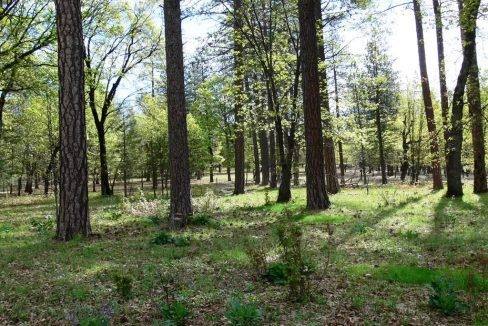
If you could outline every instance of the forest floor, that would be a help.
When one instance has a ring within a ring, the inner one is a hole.
[[[195,219],[184,233],[174,234],[164,231],[168,204],[167,199],[137,196],[125,201],[121,197],[105,198],[95,195],[90,197],[93,236],[87,239],[79,238],[66,244],[54,240],[54,199],[37,196],[0,199],[0,324],[80,325],[178,325],[178,316],[186,316],[186,325],[225,325],[233,321],[237,326],[239,318],[253,320],[252,325],[353,325],[488,325],[488,195],[479,196],[469,193],[462,199],[451,200],[427,189],[399,185],[367,189],[347,189],[332,197],[332,209],[319,212],[305,211],[305,192],[303,188],[294,189],[292,202],[286,205],[272,203],[277,192],[255,187],[243,196],[230,196],[226,185],[194,188]],[[284,220],[291,220],[303,230],[304,255],[310,261],[309,298],[303,303],[290,301],[287,285],[274,284],[259,275],[253,253],[264,252],[268,266],[280,259],[280,245],[275,229]],[[445,314],[431,305],[436,298],[444,302]],[[437,292],[430,285],[438,283]]]

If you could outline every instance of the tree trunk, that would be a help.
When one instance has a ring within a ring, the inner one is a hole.
[[[335,62],[333,65],[334,91],[335,89],[335,105],[336,117],[340,119],[339,98],[338,87],[337,72]],[[344,160],[343,145],[341,140],[339,140],[338,143],[339,152],[340,170],[341,184],[344,185],[345,183],[345,171]]]
[[[106,140],[104,126],[100,123],[96,123],[98,139],[99,143],[99,152],[100,170],[101,192],[102,196],[112,196],[113,194],[110,185],[110,181],[108,169],[107,155]]]
[[[477,17],[480,4],[480,0],[474,0],[466,3],[464,9],[462,2],[458,1],[460,5],[459,10],[463,51],[463,60],[453,95],[452,105],[451,124],[449,133],[447,175],[448,187],[446,196],[451,197],[459,197],[463,196],[462,176],[462,164],[461,160],[463,136],[463,125],[462,120],[463,116],[464,98],[465,90],[470,70],[472,66],[476,51],[476,33]]]
[[[386,168],[386,162],[384,150],[383,128],[382,123],[381,115],[381,111],[378,104],[378,106],[375,111],[375,121],[377,129],[377,135],[379,150],[379,156],[380,164],[381,176],[382,184],[384,185],[388,183],[387,173]]]
[[[267,131],[263,129],[259,131],[260,149],[261,155],[261,166],[262,176],[261,185],[265,186],[269,185],[270,179],[270,175],[269,152],[269,147]]]
[[[299,178],[300,174],[300,149],[298,145],[299,144],[296,144],[294,149],[293,166],[293,185],[295,186],[299,186],[300,184]]]
[[[449,139],[449,106],[448,91],[446,79],[445,54],[444,49],[443,25],[442,14],[441,6],[438,0],[433,0],[433,5],[435,16],[436,35],[437,45],[438,62],[440,86],[441,105],[442,113],[444,145],[444,155],[447,163],[447,146]]]
[[[244,126],[243,106],[244,86],[244,49],[241,37],[241,31],[243,26],[242,17],[242,0],[234,0],[234,66],[235,72],[234,88],[235,86],[234,111],[236,124],[235,129],[235,141],[234,145],[235,151],[235,175],[234,194],[237,195],[245,193],[245,151]]]
[[[259,185],[261,181],[260,166],[259,149],[258,144],[257,133],[255,129],[252,132],[253,149],[254,161],[254,181],[256,185]]]
[[[321,0],[315,0],[315,12],[318,28],[318,53],[319,71],[320,89],[321,99],[320,103],[324,113],[324,127],[325,131],[324,140],[324,157],[327,186],[327,191],[331,194],[335,194],[339,192],[339,182],[337,176],[335,149],[332,134],[332,128],[330,108],[328,87],[327,74],[325,66],[325,48],[323,38],[323,29],[321,5]]]
[[[44,195],[48,195],[49,194],[50,180],[52,174],[55,168],[56,164],[56,159],[60,148],[61,147],[57,146],[52,150],[49,163],[45,171],[43,176],[44,182]]]
[[[326,190],[324,171],[324,162],[323,139],[321,122],[320,87],[318,65],[317,31],[316,26],[317,19],[314,13],[316,7],[315,0],[298,0],[298,6],[300,31],[303,86],[303,101],[306,147],[306,165],[307,187],[307,209],[325,209],[330,206],[330,202]]]
[[[487,184],[487,177],[485,159],[485,145],[484,116],[481,102],[479,72],[477,54],[475,44],[475,48],[468,78],[466,91],[470,118],[471,122],[471,131],[473,147],[474,163],[474,193],[484,193],[488,191]]]
[[[414,12],[416,26],[418,49],[420,73],[423,98],[430,143],[430,151],[432,156],[432,160],[433,190],[439,190],[443,188],[442,175],[440,163],[439,147],[433,106],[432,101],[429,81],[426,62],[424,32],[423,34],[422,15],[419,0],[413,0]]]
[[[209,147],[209,153],[211,160],[209,171],[209,173],[210,183],[214,183],[214,159],[213,148],[211,144]]]
[[[57,218],[57,229],[56,234],[57,238],[63,241],[71,240],[75,235],[80,234],[86,236],[92,233],[88,213],[88,174],[86,132],[84,90],[84,50],[81,9],[81,0],[55,0],[56,9],[58,44],[59,103],[60,125],[60,153],[59,212]]]
[[[180,0],[164,0],[164,7],[165,36],[166,44],[167,82],[169,149],[170,192],[170,224],[171,228],[176,229],[186,226],[189,217],[192,213],[189,159],[189,153],[187,123],[187,115],[185,99],[184,70],[182,37]]]
[[[269,158],[270,160],[269,164],[270,172],[270,188],[274,189],[277,188],[277,179],[276,158],[276,143],[275,130],[273,129],[269,131],[269,144],[270,154]]]

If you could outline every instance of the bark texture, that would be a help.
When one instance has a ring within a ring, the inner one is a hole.
[[[413,0],[414,12],[416,26],[418,49],[419,63],[421,79],[422,92],[427,123],[430,140],[430,146],[433,181],[433,190],[439,190],[443,188],[442,173],[440,163],[439,149],[436,125],[435,120],[428,75],[426,62],[425,43],[423,30],[422,15],[419,0]]]
[[[301,48],[303,85],[303,102],[305,129],[306,151],[307,202],[307,209],[325,209],[330,206],[330,202],[326,190],[324,171],[323,148],[323,141],[320,106],[320,88],[318,64],[318,60],[317,33],[315,11],[316,5],[315,0],[299,0],[298,4]]]
[[[81,5],[81,0],[55,0],[57,24],[58,42],[59,105],[60,125],[60,155],[59,210],[57,218],[57,229],[56,234],[58,239],[64,241],[71,240],[75,235],[80,234],[86,236],[90,234],[91,229],[88,211],[88,174],[84,90],[84,50],[82,26]]]
[[[169,142],[170,197],[171,198],[170,209],[170,226],[175,229],[184,227],[188,223],[188,218],[192,213],[190,179],[188,138],[187,123],[187,115],[185,99],[183,51],[182,40],[180,0],[164,0],[164,7],[165,33],[166,47],[167,77],[168,120]]]

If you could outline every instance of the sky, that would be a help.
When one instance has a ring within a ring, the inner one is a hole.
[[[372,8],[374,12],[382,12],[375,16],[381,20],[382,24],[387,31],[385,35],[385,40],[388,46],[388,52],[393,61],[394,68],[398,73],[401,85],[405,87],[409,84],[419,82],[419,70],[415,23],[412,6],[396,6],[410,0],[376,0],[377,5]],[[185,60],[189,59],[204,42],[207,35],[218,28],[216,18],[198,16],[184,19],[182,23]],[[438,93],[439,85],[436,38],[433,16],[432,1],[428,0],[422,0],[422,8],[425,13],[429,13],[429,17],[425,16],[423,21],[428,71],[432,90]],[[459,28],[454,23],[449,24],[446,13],[444,33],[448,88],[453,90],[462,60],[461,43],[459,39]],[[368,28],[360,28],[353,29],[348,26],[339,31],[344,44],[347,44],[347,51],[354,56],[364,56],[367,37],[363,32]],[[479,65],[481,70],[488,70],[488,19],[479,19],[477,44]],[[182,5],[183,10],[196,0],[183,0]],[[444,0],[440,2],[451,3],[455,0]],[[455,10],[448,13],[452,16],[457,14]],[[455,8],[445,6],[445,11]],[[161,17],[156,18],[162,22]],[[386,10],[393,7],[394,9]]]

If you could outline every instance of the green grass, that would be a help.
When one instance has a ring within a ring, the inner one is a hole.
[[[157,245],[150,243],[164,226],[168,203],[167,199],[147,197],[147,207],[141,207],[139,197],[125,203],[120,197],[106,198],[90,194],[90,207],[94,236],[87,239],[78,238],[66,244],[53,241],[54,228],[45,218],[55,212],[53,198],[29,197],[1,199],[0,209],[0,324],[68,324],[76,320],[82,324],[97,321],[115,324],[151,324],[162,319],[160,307],[167,293],[174,295],[190,310],[188,324],[224,325],[229,301],[238,293],[242,294],[244,302],[253,302],[261,310],[264,324],[321,325],[325,319],[348,325],[351,315],[358,324],[396,324],[416,320],[430,320],[440,324],[483,324],[488,314],[488,269],[488,195],[479,196],[469,193],[461,200],[449,200],[425,188],[415,188],[406,186],[370,188],[369,193],[364,189],[346,189],[331,197],[332,207],[327,211],[307,212],[305,208],[305,189],[294,189],[292,203],[265,205],[265,191],[258,187],[240,196],[231,196],[222,188],[212,188],[217,195],[208,195],[210,188],[198,185],[195,210],[211,217],[212,223],[198,223],[173,236],[191,240],[183,246]],[[289,303],[284,286],[270,284],[257,278],[245,248],[250,238],[266,250],[268,262],[278,261],[279,250],[275,233],[276,225],[289,216],[303,228],[303,247],[317,266],[312,278],[313,300],[304,306]],[[476,300],[466,314],[448,319],[429,309],[425,294],[429,283],[439,277],[447,277],[458,289],[469,293],[467,300]],[[116,273],[122,273],[132,278],[132,294],[128,300],[121,300],[112,277]],[[277,191],[271,190],[268,195],[272,202],[277,197]]]

